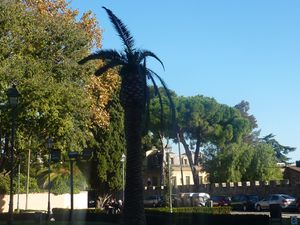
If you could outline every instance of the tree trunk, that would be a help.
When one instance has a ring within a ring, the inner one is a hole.
[[[198,138],[196,144],[196,146],[194,158],[194,163],[195,165],[199,165],[199,159],[200,149],[200,145],[201,141],[200,143],[200,138]]]
[[[165,153],[163,139],[164,138],[162,134],[159,131],[159,136],[161,147],[162,160],[160,162],[160,185],[163,186],[164,186],[166,182],[164,180],[164,161],[165,163],[164,154]]]
[[[142,160],[141,141],[143,125],[143,118],[144,112],[142,108],[130,106],[125,108],[125,126],[126,148],[127,152],[126,159],[126,174],[125,197],[123,219],[123,225],[145,225],[146,223],[143,201],[143,195],[144,189],[143,185],[142,168]]]
[[[185,140],[182,132],[180,130],[179,133],[180,140],[184,147],[186,154],[188,158],[189,163],[191,170],[193,178],[194,186],[194,191],[196,191],[198,190],[200,185],[199,183],[199,179],[197,165],[195,165],[193,161],[191,152],[188,145]]]
[[[180,137],[179,133],[177,133],[178,145],[179,160],[180,166],[181,178],[180,176],[181,184],[182,185],[184,185],[183,176],[182,162],[182,158],[180,146]]]

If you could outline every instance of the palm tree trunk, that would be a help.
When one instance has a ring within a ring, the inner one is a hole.
[[[141,149],[141,140],[142,136],[143,122],[144,110],[140,107],[131,107],[133,106],[124,108],[125,114],[125,132],[127,152],[126,174],[125,197],[124,209],[123,220],[123,225],[145,225],[146,223],[144,208],[143,203],[143,195],[144,189],[143,185],[142,168],[142,160],[143,155]]]

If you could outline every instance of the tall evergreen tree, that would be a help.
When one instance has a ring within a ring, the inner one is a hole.
[[[296,148],[294,147],[287,146],[281,145],[275,138],[274,139],[275,135],[271,133],[272,134],[267,135],[260,139],[261,142],[268,144],[272,147],[275,153],[276,158],[278,162],[282,162],[286,163],[290,160],[289,159],[287,156],[287,154],[291,152],[296,150]]]
[[[97,127],[92,128],[92,131],[97,142],[97,146],[94,152],[94,160],[92,161],[92,165],[89,172],[91,176],[89,180],[92,188],[96,189],[97,193],[101,196],[108,193],[113,193],[121,189],[122,185],[122,170],[121,155],[125,153],[125,149],[124,124],[124,114],[123,109],[118,98],[118,92],[115,92],[112,98],[109,102],[106,107],[109,114],[109,123],[108,127],[104,129]]]

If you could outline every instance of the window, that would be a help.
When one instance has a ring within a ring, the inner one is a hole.
[[[158,186],[158,177],[152,177],[152,185],[154,186]]]
[[[171,165],[175,164],[174,163],[174,158],[170,158],[171,160]]]
[[[188,165],[188,163],[187,159],[184,159],[184,164],[187,165]]]
[[[201,176],[199,176],[199,184],[203,184],[203,177]]]
[[[186,176],[186,185],[190,185],[190,176]]]
[[[176,178],[174,175],[171,179],[171,182],[173,186],[176,186],[177,185]]]

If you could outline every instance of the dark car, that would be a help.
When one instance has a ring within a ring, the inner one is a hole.
[[[255,208],[255,203],[259,201],[259,197],[256,195],[249,195],[242,194],[238,195],[232,196],[231,201],[231,206],[233,210],[251,211],[252,209],[254,212]]]
[[[163,196],[154,195],[150,195],[150,196],[145,197],[144,202],[144,206],[147,207],[159,207],[163,206],[165,202],[163,198]]]
[[[300,199],[299,197],[296,201],[296,208],[298,213],[300,213]]]
[[[213,206],[229,206],[231,203],[230,198],[225,196],[212,196],[209,200],[213,202]]]

